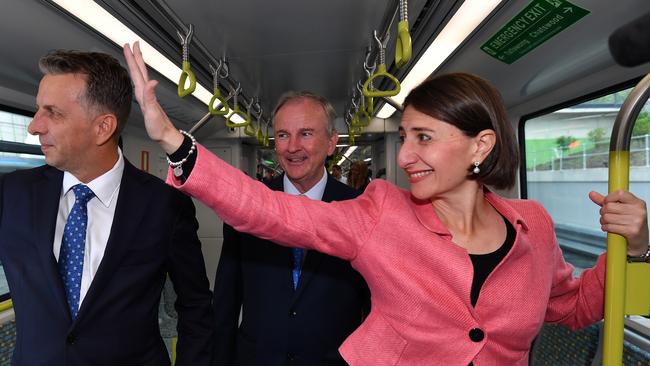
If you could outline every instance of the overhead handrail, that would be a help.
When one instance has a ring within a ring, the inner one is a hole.
[[[383,100],[397,110],[403,113],[404,109],[403,105],[392,98],[390,97],[382,97],[382,101]]]
[[[268,119],[265,122],[265,131],[264,135],[263,146],[268,147],[270,146],[269,131],[269,127],[270,123]]]
[[[366,108],[365,101],[366,99],[362,92],[363,87],[362,83],[359,81],[356,86],[359,93],[359,99],[360,101],[356,112],[353,117],[354,117],[353,122],[354,127],[366,127],[370,124],[372,119]]]
[[[412,54],[411,36],[409,32],[408,17],[408,0],[400,0],[399,3],[400,20],[398,24],[398,32],[396,40],[395,59],[396,68],[400,68],[405,65],[410,61]]]
[[[182,47],[182,70],[179,81],[178,86],[178,93],[179,97],[184,97],[190,94],[195,91],[196,85],[196,77],[191,68],[189,60],[189,45],[192,39],[193,33],[193,25],[189,23],[189,29],[185,36],[179,31],[177,29],[177,34],[180,39]],[[188,88],[185,88],[185,83],[189,78],[189,84]]]
[[[256,104],[258,112],[256,114],[257,125],[256,138],[259,143],[262,144],[264,143],[264,135],[262,132],[263,110],[263,109],[259,103],[259,99],[256,99]]]
[[[223,116],[227,115],[230,110],[230,108],[225,98],[221,95],[221,91],[219,85],[219,79],[221,76],[221,70],[225,68],[225,72],[226,78],[228,75],[228,67],[225,61],[219,60],[216,69],[210,63],[209,65],[211,72],[213,76],[213,87],[214,93],[208,105],[209,112],[213,115]],[[213,105],[218,102],[221,106],[218,109]]]
[[[364,71],[366,74],[366,78],[369,80],[377,68],[376,60],[373,60],[372,65],[370,64],[369,59],[372,49],[371,47],[368,47],[364,61]],[[372,115],[374,112],[374,98],[363,95],[364,98],[366,98],[366,110],[369,115]],[[374,90],[374,82],[371,80],[368,85],[368,90]]]
[[[356,129],[352,124],[353,113],[349,109],[344,117],[344,121],[346,124],[348,128],[348,142],[350,146],[356,145],[355,144],[355,135]]]
[[[627,241],[622,235],[607,233],[607,257],[606,266],[603,347],[603,366],[621,365],[623,358],[624,324],[624,315],[643,315],[647,316],[650,312],[650,292],[647,284],[647,280],[650,273],[650,265],[646,263],[627,263]],[[638,83],[625,100],[616,118],[611,137],[609,159],[609,172],[608,193],[619,190],[629,190],[629,178],[630,144],[634,123],[650,95],[650,73]]]
[[[246,115],[251,119],[251,123],[248,123],[244,128],[244,132],[247,136],[254,137],[256,136],[256,131],[252,122],[252,115],[251,111],[252,107],[255,102],[255,98],[254,97],[250,99],[249,103],[247,103],[246,108]]]
[[[234,94],[234,103],[233,108],[231,113],[226,120],[226,125],[230,128],[239,128],[247,126],[251,122],[251,118],[250,114],[243,112],[239,107],[238,100],[238,96],[241,91],[241,85],[239,82],[235,89]],[[232,118],[236,115],[238,115],[246,120],[242,123],[231,122]]]
[[[204,126],[214,115],[210,112],[208,110],[208,113],[201,118],[189,131],[190,134],[194,134],[197,130]],[[228,106],[227,102],[232,99],[233,95],[234,97],[234,91],[230,91],[228,95],[224,98],[225,106]],[[220,110],[223,106],[222,104],[218,104],[215,108],[216,110]]]
[[[166,1],[160,0],[148,0],[148,2],[160,15],[164,19],[178,31],[185,33],[189,33],[189,29],[179,16],[175,12]],[[218,64],[217,58],[214,57],[210,51],[200,40],[193,36],[192,43],[192,48],[202,54],[208,62],[214,65]],[[231,91],[239,83],[231,75],[227,77],[221,77],[221,84]],[[241,91],[239,95],[239,100],[245,102],[249,99]]]
[[[379,38],[375,29],[373,35],[378,45],[379,51],[379,64],[374,74],[365,81],[363,89],[363,94],[368,97],[377,97],[394,96],[400,93],[401,86],[399,80],[387,71],[385,63],[385,49],[389,39],[390,39],[389,33],[386,34],[383,42]],[[394,84],[394,88],[391,90],[369,90],[369,84],[379,77],[384,77],[390,80]]]

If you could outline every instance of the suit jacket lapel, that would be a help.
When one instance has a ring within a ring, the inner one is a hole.
[[[146,215],[147,206],[145,203],[149,201],[150,191],[142,188],[142,184],[151,177],[141,172],[125,159],[125,165],[123,175],[121,180],[116,209],[114,215],[110,233],[103,258],[87,293],[80,307],[76,320],[81,320],[87,311],[101,294],[102,290],[110,280],[116,268],[129,248],[129,243],[133,242],[133,238],[138,235],[139,224]]]
[[[46,167],[43,171],[43,178],[32,185],[32,195],[33,199],[31,203],[32,207],[36,240],[35,245],[45,273],[49,281],[57,302],[60,306],[60,310],[70,317],[66,298],[64,292],[63,284],[58,269],[58,265],[54,256],[53,249],[54,237],[59,204],[61,193],[63,177],[63,172],[51,167]]]

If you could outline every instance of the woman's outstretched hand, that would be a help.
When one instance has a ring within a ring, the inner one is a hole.
[[[183,142],[183,136],[174,126],[158,102],[155,94],[156,80],[150,80],[148,77],[147,67],[145,63],[140,49],[139,42],[135,41],[132,50],[129,44],[125,44],[123,48],[124,56],[128,65],[129,72],[134,86],[134,95],[143,113],[146,131],[150,138],[160,144],[164,151],[168,154],[175,152]]]
[[[589,198],[595,203],[600,206],[600,224],[603,231],[621,235],[627,239],[628,243],[628,255],[633,256],[643,255],[648,249],[649,239],[649,235],[647,219],[647,209],[646,202],[627,191],[619,190],[605,196],[593,191],[589,193]]]

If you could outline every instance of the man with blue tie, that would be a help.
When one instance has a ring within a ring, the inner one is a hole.
[[[39,66],[44,74],[38,89],[36,113],[28,128],[29,134],[38,135],[47,166],[7,174],[0,179],[0,256],[9,284],[15,310],[17,339],[12,365],[169,365],[170,361],[159,331],[158,307],[164,282],[168,275],[178,295],[176,306],[179,315],[176,365],[209,365],[211,361],[214,324],[209,287],[197,232],[198,225],[191,200],[154,177],[137,169],[124,158],[118,140],[127,120],[132,102],[132,87],[126,70],[113,58],[107,54],[70,51],[56,51],[40,59]]]
[[[284,247],[256,237],[238,232],[228,225],[224,225],[224,242],[215,280],[214,295],[215,316],[217,321],[215,359],[214,365],[270,366],[283,365],[329,366],[346,364],[338,353],[338,347],[362,322],[370,307],[369,290],[363,278],[346,261],[317,252]],[[360,194],[327,174],[324,164],[327,156],[334,152],[338,138],[334,123],[335,113],[330,103],[318,95],[308,92],[290,92],[281,98],[273,114],[276,153],[284,174],[267,183],[270,188],[310,199],[330,202],[353,198]],[[183,156],[171,158],[178,161]]]

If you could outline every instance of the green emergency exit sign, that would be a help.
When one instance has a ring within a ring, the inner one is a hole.
[[[564,0],[534,0],[521,11],[485,43],[480,47],[483,51],[503,62],[510,64],[534,49],[546,41],[587,15],[590,12]]]

